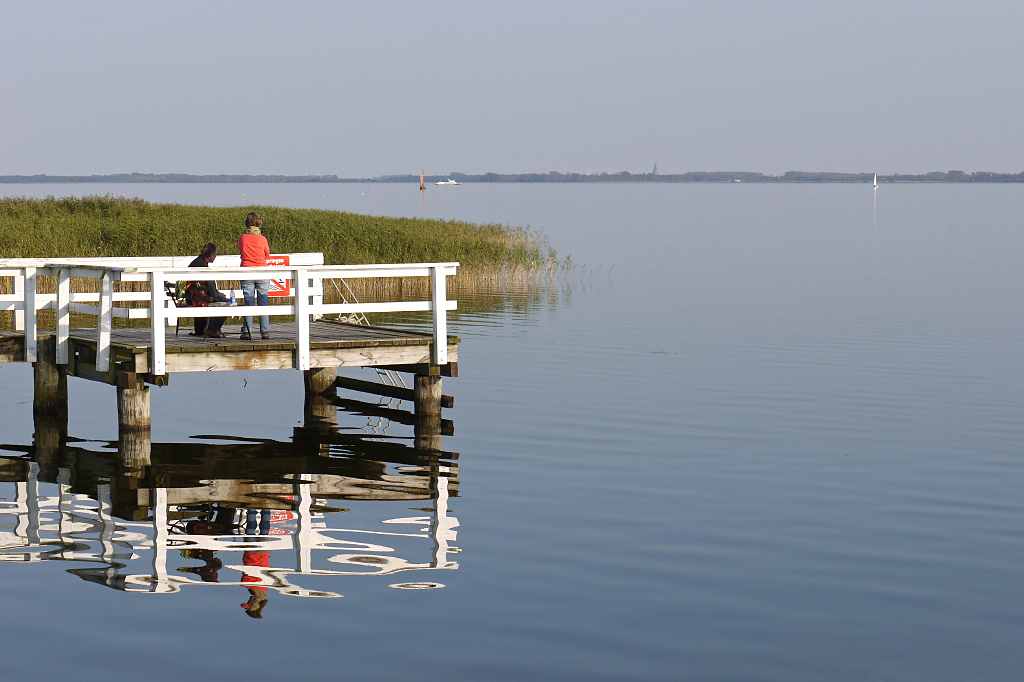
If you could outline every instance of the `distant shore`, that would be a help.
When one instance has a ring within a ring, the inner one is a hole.
[[[718,183],[726,182],[755,183],[873,183],[875,173],[850,173],[789,171],[781,175],[771,175],[754,172],[689,172],[680,174],[632,173],[625,171],[615,173],[583,174],[552,171],[547,173],[508,174],[488,173],[475,175],[453,172],[448,174],[425,176],[424,181],[430,184],[450,179],[462,183]],[[388,175],[371,178],[341,178],[336,175],[257,175],[227,174],[213,175],[125,173],[118,174],[78,176],[70,175],[0,175],[0,184],[177,183],[385,183],[419,184],[419,175]],[[955,170],[920,174],[877,174],[877,183],[993,183],[1024,182],[1024,172],[1014,174],[982,171],[970,173]]]

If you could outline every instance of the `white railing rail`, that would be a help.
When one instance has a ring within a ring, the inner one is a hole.
[[[166,374],[165,338],[167,324],[175,324],[178,317],[295,316],[296,369],[311,369],[310,322],[327,314],[359,314],[383,312],[433,312],[433,364],[447,364],[447,311],[457,309],[457,302],[446,298],[446,277],[455,274],[459,263],[344,265],[303,264],[323,254],[292,254],[292,265],[246,269],[232,264],[227,267],[191,268],[180,265],[181,259],[71,259],[58,261],[41,259],[0,259],[0,277],[14,277],[13,294],[0,295],[0,310],[14,311],[16,329],[25,331],[25,361],[37,361],[38,310],[56,310],[57,364],[69,363],[71,312],[97,316],[97,372],[109,370],[112,318],[151,319],[150,372],[155,375]],[[268,306],[176,307],[165,291],[165,284],[186,281],[291,279],[294,303]],[[328,304],[323,301],[323,279],[389,278],[394,277],[430,277],[431,300]],[[99,293],[71,293],[71,278],[99,279]],[[114,292],[116,282],[147,282],[148,292]],[[38,277],[55,276],[57,281],[55,293],[38,292]],[[127,308],[116,303],[149,301],[149,308]]]

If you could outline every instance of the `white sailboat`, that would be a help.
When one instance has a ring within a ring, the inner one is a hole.
[[[878,186],[877,178],[877,174],[874,174],[873,186],[875,190]]]

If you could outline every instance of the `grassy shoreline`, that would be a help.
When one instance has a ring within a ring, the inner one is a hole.
[[[371,216],[334,211],[263,206],[223,207],[152,203],[141,199],[91,196],[81,198],[0,198],[0,258],[33,257],[117,257],[197,254],[207,240],[218,244],[221,254],[237,254],[237,240],[247,212],[254,209],[264,218],[264,231],[273,253],[323,252],[326,264],[418,262],[461,262],[459,272],[447,282],[452,295],[463,298],[481,298],[493,305],[495,292],[547,288],[561,266],[542,233],[497,224],[479,225],[466,222]],[[430,296],[429,282],[423,278],[350,279],[350,291],[359,301],[420,300]],[[343,300],[339,285],[325,281],[325,298],[329,303]],[[74,291],[95,291],[96,282],[74,281]],[[54,291],[54,277],[42,277],[39,282],[40,291]],[[0,328],[11,328],[13,315],[0,312]],[[52,311],[41,311],[39,324],[52,326]],[[0,278],[0,293],[11,293],[11,278]],[[237,281],[220,281],[221,288],[237,288]],[[132,291],[136,285],[124,283],[117,288]]]
[[[80,198],[0,198],[0,257],[59,257],[195,255],[208,240],[217,243],[222,254],[237,254],[237,242],[247,211],[256,210],[264,219],[263,232],[275,253],[323,252],[327,264],[459,261],[466,271],[530,270],[552,265],[555,256],[542,234],[525,229],[495,224],[479,225],[460,221],[374,216],[315,209],[293,209],[268,206],[220,207],[152,203],[141,199],[92,196]]]

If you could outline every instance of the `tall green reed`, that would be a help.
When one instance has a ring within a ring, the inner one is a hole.
[[[255,209],[264,219],[263,231],[275,253],[322,251],[328,264],[459,261],[468,270],[543,267],[553,260],[542,234],[525,229],[495,224],[478,225],[460,221],[372,216],[333,211],[265,206],[217,207],[151,203],[142,199],[90,196],[81,198],[0,198],[0,257],[61,257],[186,255],[198,252],[208,240],[217,243],[222,254],[237,254],[237,241],[246,213]]]

